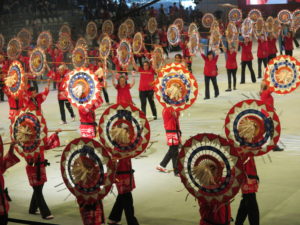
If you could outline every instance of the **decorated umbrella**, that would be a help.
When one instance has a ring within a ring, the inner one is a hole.
[[[62,177],[66,186],[72,194],[76,197],[78,202],[89,205],[97,202],[108,194],[114,181],[115,168],[113,163],[109,156],[108,152],[95,140],[87,138],[78,138],[73,140],[67,145],[62,154],[60,164]]]
[[[59,37],[59,39],[57,45],[57,46],[61,51],[66,52],[71,50],[73,46],[72,43],[70,35],[66,33],[61,33]]]
[[[18,58],[20,55],[22,51],[22,47],[21,40],[18,38],[12,38],[9,42],[7,46],[7,55],[10,60],[14,60]]]
[[[217,20],[214,20],[211,25],[210,28],[210,33],[212,33],[214,31],[220,32],[220,28],[219,23]]]
[[[211,26],[211,25],[215,19],[214,15],[211,13],[205,13],[203,17],[202,18],[202,23],[203,27],[208,28],[212,27]]]
[[[225,32],[227,41],[229,44],[233,44],[232,43],[237,41],[238,40],[238,36],[239,34],[236,26],[235,23],[231,22],[228,23],[230,24],[228,24]]]
[[[102,33],[110,35],[112,35],[114,31],[114,25],[112,21],[110,20],[105,20],[102,25]]]
[[[84,47],[86,50],[88,46],[88,44],[87,40],[83,37],[80,37],[76,42],[75,47],[80,46]]]
[[[245,178],[243,171],[243,166],[242,162],[238,156],[237,150],[224,138],[218,135],[207,133],[202,133],[194,136],[187,140],[179,152],[178,163],[179,174],[182,182],[188,191],[201,202],[213,204],[218,204],[228,202],[237,194]],[[213,184],[208,184],[203,182],[203,178],[200,174],[207,168],[214,169],[214,180]]]
[[[266,21],[265,24],[266,30],[268,33],[272,33],[273,32],[274,18],[270,16],[269,16]]]
[[[97,24],[93,21],[91,21],[87,24],[86,28],[86,32],[87,36],[88,39],[92,40],[96,38],[98,33],[97,30],[98,32]]]
[[[151,17],[151,19],[150,17],[147,24],[147,28],[150,34],[154,34],[156,32],[157,28],[157,21],[155,17]]]
[[[72,53],[72,61],[74,68],[86,67],[88,64],[88,54],[86,48],[82,45],[80,45],[75,47]]]
[[[221,41],[221,35],[219,31],[217,30],[212,30],[211,33],[209,41],[209,47],[212,51],[216,51],[218,48],[219,50],[219,48]]]
[[[164,62],[164,52],[162,47],[160,46],[155,46],[155,47],[152,53],[152,63],[153,69],[158,70],[161,68]]]
[[[134,54],[136,54],[140,53],[141,49],[142,50],[144,42],[143,40],[143,36],[141,32],[137,32],[134,36],[132,44],[132,50]]]
[[[29,63],[30,71],[31,71],[33,75],[38,76],[44,75],[43,74],[47,67],[46,55],[43,49],[39,47],[36,47],[32,52],[29,59]]]
[[[196,55],[196,54],[198,51],[199,50],[200,36],[198,31],[195,30],[191,33],[189,33],[189,41],[187,45],[190,53],[192,55]]]
[[[228,18],[230,22],[236,23],[241,22],[243,17],[242,12],[242,10],[237,8],[234,8],[230,10],[228,14]]]
[[[300,9],[296,9],[293,13],[292,18],[292,26],[291,26],[293,29],[295,33],[300,27]]]
[[[133,158],[142,153],[146,148],[149,142],[150,138],[150,127],[148,122],[144,113],[136,107],[132,105],[119,104],[115,104],[106,109],[103,113],[100,119],[99,124],[99,131],[100,141],[105,148],[112,154],[113,158],[117,159],[128,158]]]
[[[260,10],[256,9],[253,9],[249,11],[248,16],[253,22],[254,23],[256,23],[259,17],[260,19],[262,16],[262,14]]]
[[[131,57],[131,53],[132,51],[131,46],[128,40],[124,39],[122,39],[117,49],[117,57],[121,66],[124,67],[128,66],[129,62],[130,64]]]
[[[0,49],[1,51],[4,47],[5,43],[5,39],[3,35],[1,33],[0,35]]]
[[[111,48],[111,40],[109,36],[107,35],[105,35],[102,39],[99,46],[100,46],[99,48],[99,52],[100,58],[104,59],[108,59],[106,58],[109,57]]]
[[[66,33],[67,34],[70,36],[71,36],[71,29],[69,25],[67,24],[63,24],[60,29],[59,32],[59,36]]]
[[[120,25],[118,31],[118,36],[120,40],[125,39],[127,38],[128,34],[128,28],[126,24],[124,23]]]
[[[47,130],[46,121],[41,112],[34,110],[26,108],[25,110],[24,108],[18,112],[16,116],[13,119],[13,121],[10,127],[10,131],[11,139],[16,142],[15,148],[22,157],[26,158],[34,158],[40,155],[40,154],[44,149],[46,144],[47,136]]]
[[[195,101],[198,95],[198,85],[196,80],[192,73],[187,70],[182,64],[176,63],[172,63],[164,66],[161,70],[156,79],[154,83],[154,90],[157,98],[160,103],[163,107],[172,107],[176,110],[180,111],[189,108]]]
[[[265,34],[265,23],[263,18],[261,17],[259,17],[256,22],[253,26],[253,29],[254,33],[257,38],[264,34]]]
[[[240,154],[245,154],[249,155],[254,156],[262,155],[267,153],[275,147],[279,139],[281,130],[279,118],[272,107],[259,100],[252,99],[248,99],[240,102],[233,106],[229,111],[225,120],[225,132],[228,139],[231,144],[237,147],[242,146]]]
[[[48,48],[52,46],[53,40],[52,36],[50,32],[51,31],[44,31],[40,33],[37,40],[37,46],[43,49],[43,50],[47,50]]]
[[[15,60],[10,65],[7,75],[5,79],[5,84],[7,87],[7,91],[8,91],[10,96],[12,96],[17,99],[21,96],[22,96],[27,86],[27,82],[24,70],[22,65],[19,61]]]
[[[32,40],[32,36],[30,31],[24,28],[22,29],[21,30],[17,35],[17,36],[20,40],[22,44],[22,49],[24,49],[28,47],[29,47],[30,44]]]
[[[167,32],[167,38],[170,45],[175,46],[179,44],[180,40],[181,37],[179,28],[175,24],[171,24],[168,29]]]
[[[101,86],[98,80],[98,77],[88,69],[86,68],[77,68],[72,71],[66,75],[64,82],[66,83],[65,88],[67,93],[67,97],[70,103],[76,107],[80,109],[81,108],[85,108],[87,109],[92,108],[97,101],[97,99],[101,98]]]
[[[253,24],[252,20],[248,17],[243,21],[242,25],[241,30],[242,35],[244,38],[249,37],[252,35],[253,29]]]
[[[267,85],[270,89],[271,90],[279,94],[287,94],[295,90],[300,84],[300,63],[295,58],[291,56],[281,55],[269,61],[269,62],[265,71],[265,73],[264,78]]]
[[[273,31],[274,33],[277,37],[281,35],[282,27],[281,23],[277,17],[275,20],[274,18]]]
[[[127,25],[128,31],[128,35],[131,36],[134,34],[135,30],[135,25],[133,20],[129,18],[127,19],[126,19],[124,23]]]
[[[192,23],[189,25],[188,32],[189,35],[195,32],[198,32],[198,28],[196,23]]]
[[[184,22],[182,18],[178,18],[174,20],[176,21],[173,22],[173,24],[177,25],[177,26],[181,33],[183,30],[184,26]]]
[[[283,24],[289,24],[292,20],[292,14],[289,10],[285,9],[284,9],[280,11],[277,16],[278,20]]]

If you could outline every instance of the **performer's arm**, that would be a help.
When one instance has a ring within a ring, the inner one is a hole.
[[[139,71],[139,68],[136,63],[133,56],[131,57],[132,61],[133,68],[137,71]]]
[[[112,75],[112,83],[115,88],[116,88],[117,85],[115,77],[116,73],[113,72]]]
[[[3,165],[2,170],[3,174],[6,170],[7,169],[11,167],[21,161],[20,160],[14,153],[14,149],[15,143],[14,141],[13,143],[11,143],[9,151],[3,158]]]
[[[135,73],[136,72],[132,71],[132,80],[130,86],[131,89],[135,84]]]

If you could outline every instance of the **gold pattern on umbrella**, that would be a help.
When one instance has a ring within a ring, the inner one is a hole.
[[[94,176],[97,171],[97,168],[93,163],[91,164],[92,161],[87,158],[83,157],[80,157],[76,159],[73,165],[71,172],[73,176],[75,179],[75,183],[80,183],[83,185],[90,185],[90,181],[94,179],[95,176]]]
[[[19,126],[18,126],[17,130],[16,139],[19,143],[24,144],[25,144],[33,140],[35,140],[34,133],[33,133],[31,128],[29,127],[31,126],[25,125],[21,125]]]
[[[277,71],[276,70],[275,78],[276,76],[276,81],[281,84],[288,84],[292,82],[293,78],[293,72],[288,68],[282,68]]]
[[[117,127],[113,127],[110,131],[110,134],[113,140],[117,142],[120,145],[128,145],[130,142],[130,135],[127,128],[121,127],[115,126]]]
[[[245,119],[242,119],[240,123],[239,122],[238,130],[240,137],[244,138],[247,142],[252,142],[254,138],[255,137],[256,137],[259,131],[259,128],[255,122],[256,121],[247,118],[243,118]]]
[[[10,88],[11,87],[12,87],[17,83],[18,79],[18,75],[16,71],[14,70],[13,70],[8,77],[5,78],[5,85]]]

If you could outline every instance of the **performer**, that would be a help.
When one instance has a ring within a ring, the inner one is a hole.
[[[41,152],[37,158],[27,159],[25,158],[27,163],[26,170],[29,182],[33,189],[33,193],[30,204],[29,210],[29,214],[38,215],[38,208],[42,218],[48,220],[55,218],[51,213],[44,198],[42,190],[44,185],[47,180],[46,171],[46,166],[50,165],[44,156],[44,152]],[[47,142],[44,150],[54,149],[53,148],[60,146],[60,141],[58,135],[59,132],[61,132],[61,129],[57,129],[54,134],[47,138]]]
[[[139,96],[140,98],[141,104],[141,108],[146,116],[146,112],[147,100],[148,99],[154,119],[155,121],[157,118],[157,112],[154,100],[154,88],[153,84],[156,71],[153,69],[148,61],[144,61],[143,68],[137,66],[134,60],[135,59],[132,59],[132,63],[134,68],[136,71],[140,72]]]
[[[228,89],[225,91],[229,92],[232,90],[231,79],[232,77],[233,79],[233,90],[236,90],[236,76],[237,70],[238,68],[236,59],[238,48],[238,43],[234,44],[236,45],[230,44],[229,45],[229,51],[223,44],[223,48],[227,55],[226,64],[227,73],[228,81]]]
[[[265,34],[261,34],[258,38],[258,47],[257,51],[258,65],[258,78],[262,78],[262,71],[261,67],[263,62],[265,68],[267,66],[268,58],[268,41],[266,39]]]
[[[277,51],[276,42],[276,38],[274,34],[273,33],[269,33],[268,36],[267,40],[268,46],[268,61],[269,61],[274,58],[276,57]]]
[[[4,93],[7,95],[9,107],[10,107],[9,116],[9,120],[10,118],[11,122],[13,121],[14,117],[19,111],[22,107],[23,109],[24,100],[23,96],[21,96],[18,98],[13,97],[7,89],[9,89],[8,88],[7,84],[5,88],[4,86]]]
[[[70,103],[67,98],[67,94],[65,90],[65,86],[64,77],[70,72],[65,64],[63,64],[59,66],[57,72],[58,77],[56,79],[57,83],[58,95],[58,100],[61,118],[61,124],[67,124],[66,119],[65,110],[64,105],[67,108],[70,114],[72,121],[75,121],[75,115],[72,107]]]
[[[251,79],[254,84],[256,81],[256,79],[254,71],[252,65],[253,56],[252,53],[252,41],[249,37],[245,37],[244,40],[244,42],[240,42],[239,44],[242,48],[241,60],[242,60],[241,64],[242,68],[241,75],[241,84],[244,84],[245,82],[245,73],[246,67],[247,65],[249,69],[251,74]]]
[[[108,225],[118,225],[121,220],[123,211],[125,212],[126,220],[128,225],[139,225],[138,221],[134,214],[134,210],[132,192],[135,187],[135,183],[132,166],[130,157],[125,159],[120,159],[117,164],[117,170],[115,180],[116,186],[118,191],[118,195],[115,203],[109,216],[109,220]]]
[[[176,54],[174,57],[174,61],[175,63],[179,63],[186,67],[186,64],[184,60],[183,59],[182,55],[180,54]]]
[[[5,188],[4,178],[3,175],[7,169],[18,163],[20,161],[18,157],[14,154],[14,147],[15,143],[13,142],[10,146],[8,153],[4,156],[3,157],[4,152],[2,140],[1,135],[0,138],[0,224],[3,225],[7,225],[8,221],[9,204],[8,201],[10,201],[7,188]]]
[[[258,191],[258,187],[259,177],[258,177],[254,158],[252,157],[248,157],[244,164],[244,170],[246,174],[247,177],[242,185],[241,189],[242,191],[242,199],[240,203],[236,219],[235,221],[235,225],[243,225],[248,215],[249,224],[252,225],[259,225],[259,211],[258,204],[256,198],[256,192]]]
[[[169,59],[168,48],[167,30],[167,29],[166,25],[164,25],[159,33],[159,36],[160,44],[162,47],[167,57],[167,59]]]
[[[4,101],[4,77],[7,73],[9,68],[9,61],[7,60],[5,60],[5,56],[4,55],[0,53],[0,101]]]
[[[48,53],[51,55],[52,63],[53,61],[52,67],[52,71],[53,69],[54,73],[57,73],[58,71],[59,66],[64,62],[64,57],[63,52],[56,47],[53,49],[49,49]],[[53,89],[56,90],[56,84],[57,83],[53,82]]]
[[[105,67],[103,66],[107,67],[105,66],[107,65],[103,65],[103,62],[101,60],[98,62],[97,71],[96,69],[95,73],[98,77],[98,81],[102,84],[102,90],[106,104],[110,104],[109,102],[109,98],[107,90],[106,73],[106,69],[102,69]]]
[[[289,31],[286,36],[283,37],[285,50],[285,55],[293,56],[293,48],[294,50],[293,44],[294,36],[292,31]]]
[[[200,46],[200,52],[202,57],[205,62],[204,68],[205,88],[205,96],[204,100],[209,99],[210,99],[210,95],[209,84],[211,79],[213,85],[215,94],[215,97],[216,99],[219,95],[219,90],[217,82],[218,69],[217,68],[217,62],[219,55],[219,50],[215,52],[216,55],[211,51],[208,52],[207,56],[204,55],[203,52],[202,48]]]
[[[272,94],[272,92],[268,87],[265,82],[266,81],[262,81],[261,85],[260,94],[260,100],[264,102],[264,104],[268,105],[269,106],[274,109],[275,109],[274,106],[274,100]],[[274,151],[282,151],[285,149],[280,148],[277,144],[273,150]]]
[[[200,221],[200,225],[212,225],[216,224],[229,225],[231,220],[231,211],[230,202],[214,204],[207,203],[201,202],[199,199],[198,202],[200,208],[199,212],[201,217]],[[201,163],[193,168],[193,173],[202,185],[203,186],[208,186],[215,185],[218,178],[216,164],[211,161],[206,161],[208,162]]]
[[[180,112],[179,111],[175,111],[172,107],[166,107],[168,108],[164,108],[162,113],[164,122],[164,127],[166,132],[167,144],[169,146],[169,150],[168,151],[163,159],[160,164],[156,169],[161,172],[168,172],[167,168],[166,167],[172,158],[172,162],[175,176],[178,176],[178,164],[177,166],[178,154],[179,146],[181,142],[181,133],[179,121]]]
[[[117,89],[117,104],[133,104],[132,97],[130,91],[130,89],[134,86],[135,82],[135,78],[134,77],[135,73],[133,70],[132,75],[132,80],[131,84],[128,84],[127,81],[126,76],[124,75],[119,76],[117,85],[115,82],[115,76],[112,77],[112,82],[113,86]]]
[[[182,50],[182,53],[186,64],[189,71],[192,72],[192,55],[190,53],[188,46],[188,42],[189,40],[187,36],[184,43],[180,42],[180,44],[179,45]]]

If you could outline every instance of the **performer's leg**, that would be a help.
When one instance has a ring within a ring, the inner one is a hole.
[[[58,100],[59,104],[59,106],[61,117],[62,122],[66,123],[66,119],[64,106],[65,102],[64,100]]]
[[[140,91],[139,94],[140,99],[141,103],[141,109],[144,113],[146,116],[146,107],[147,103],[146,98],[147,94],[146,96],[146,91]]]
[[[4,90],[3,92],[4,85],[2,84],[0,84],[0,101],[4,101]]]
[[[240,203],[237,215],[235,222],[235,225],[243,225],[243,224],[246,219],[248,211],[247,208],[247,194],[243,194],[242,197],[242,199]]]
[[[246,62],[244,61],[241,62],[241,68],[242,66],[241,71],[241,82],[239,83],[244,84],[245,82],[245,76]]]
[[[215,76],[216,77],[211,77],[212,82],[214,89],[215,94],[215,98],[219,96],[219,90],[217,82],[217,77]]]
[[[294,51],[290,50],[285,50],[285,54],[290,56],[294,55],[291,53]]]
[[[8,223],[8,214],[3,214],[5,215],[0,215],[0,224],[3,225],[7,225]]]
[[[261,70],[263,59],[262,58],[258,58],[258,78],[261,78],[262,76],[262,68]]]
[[[157,112],[154,100],[154,91],[149,91],[147,96],[149,104],[150,104],[151,110],[155,120],[156,118],[157,120]]]
[[[122,201],[123,195],[120,195],[120,193],[117,197],[113,207],[109,216],[109,220],[116,222],[117,222],[121,221],[123,209]]]
[[[38,94],[39,90],[38,86],[37,81],[34,80],[33,82],[33,86]]]
[[[42,218],[45,218],[51,215],[51,213],[46,203],[42,192],[43,186],[44,185],[41,185],[34,187],[36,191],[36,199],[38,207],[39,207]]]
[[[168,151],[164,157],[160,164],[161,167],[165,168],[168,164],[172,158],[173,153],[172,148],[173,150],[172,146],[169,146],[169,150]]]
[[[236,79],[237,81],[236,77],[237,69],[233,69],[232,71],[233,81],[233,89],[236,90]]]
[[[106,88],[103,87],[102,89],[103,93],[106,103],[109,103],[109,98]]]
[[[263,62],[265,69],[267,67],[268,59],[269,58],[263,58]]]
[[[178,160],[178,150],[179,146],[177,145],[173,145],[175,146],[170,146],[172,149],[172,154],[173,152],[172,157],[172,162],[175,176],[176,175],[177,175],[179,171],[178,170],[178,162],[177,164]]]
[[[249,194],[248,195],[248,203],[247,207],[248,211],[248,216],[249,224],[252,225],[259,225],[259,218],[260,218],[259,214],[259,210],[256,198],[256,193],[251,193]]]
[[[300,46],[298,42],[296,37],[294,37],[294,42],[296,47],[298,48]]]
[[[254,84],[256,81],[255,73],[252,66],[252,61],[248,61],[247,64],[251,74],[251,79]]]
[[[231,76],[232,70],[228,69],[227,68],[227,72],[228,84],[228,89],[225,91],[231,91]]]
[[[124,196],[123,200],[123,205],[125,213],[127,224],[134,225],[139,225],[138,221],[134,215],[134,210],[132,194],[133,193],[129,192],[122,195]]]
[[[205,99],[209,99],[210,97],[209,83],[210,79],[209,77],[204,75],[205,81]]]
[[[31,187],[33,188],[33,192],[30,204],[29,211],[30,214],[34,214],[36,213],[38,208],[36,193],[36,187]]]
[[[163,49],[168,59],[169,55],[168,50],[166,45],[164,48],[163,46]]]
[[[64,100],[65,102],[66,107],[68,110],[70,114],[71,118],[75,118],[75,115],[72,107],[69,101],[68,100]]]

